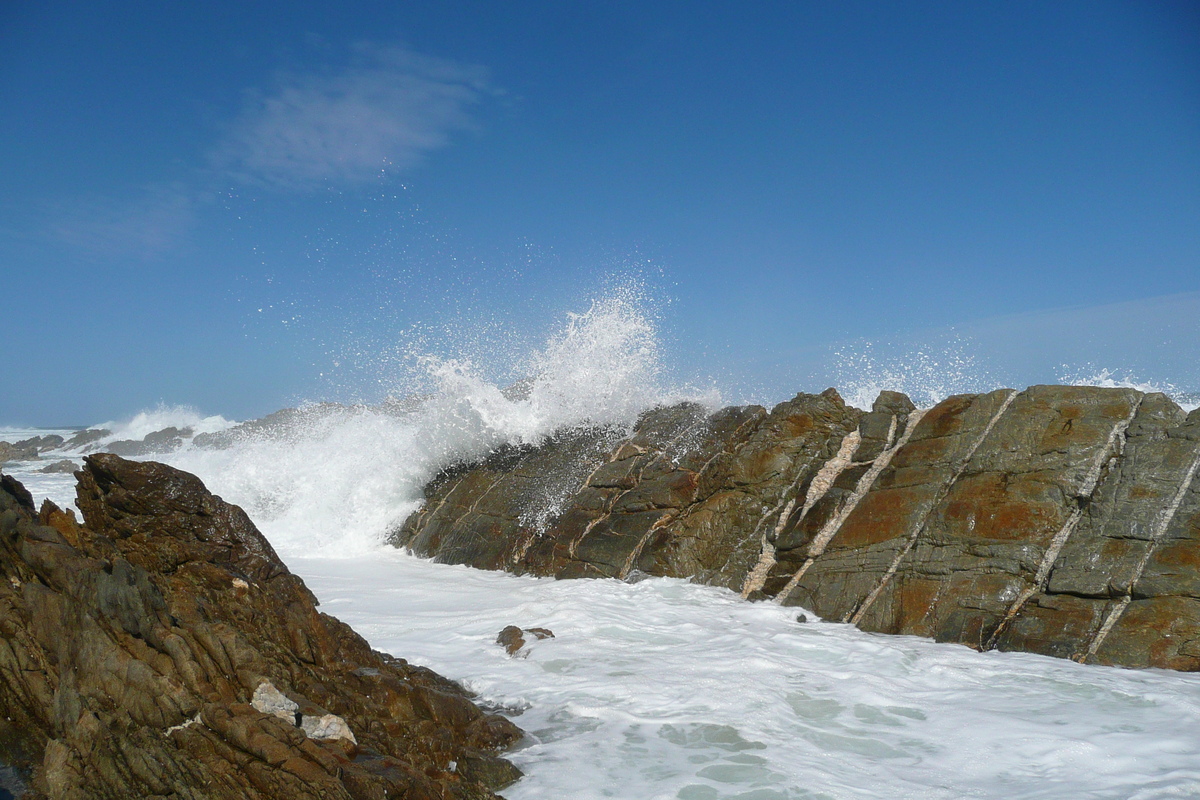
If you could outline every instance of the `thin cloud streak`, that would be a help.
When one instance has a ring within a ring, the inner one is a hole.
[[[414,167],[429,152],[448,145],[452,132],[472,128],[471,109],[491,92],[486,69],[417,54],[403,48],[360,45],[355,49],[355,64],[332,75],[286,74],[272,93],[252,92],[243,112],[224,141],[212,154],[219,171],[241,182],[291,190],[307,190],[324,184],[355,185]]]
[[[44,229],[51,238],[96,257],[106,257],[132,255],[149,260],[160,257],[169,251],[192,230],[195,224],[197,199],[193,191],[178,185],[147,187],[138,198],[130,200],[96,199],[78,201],[69,207],[52,212],[52,220]]]

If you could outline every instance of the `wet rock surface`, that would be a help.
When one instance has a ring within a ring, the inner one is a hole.
[[[510,657],[515,657],[522,653],[529,639],[542,640],[556,637],[548,628],[538,627],[523,629],[514,625],[509,625],[500,631],[496,639],[496,643],[502,646]]]
[[[884,391],[869,413],[848,407],[834,391],[797,397],[769,411],[760,407],[727,408],[712,414],[687,404],[647,412],[628,438],[597,430],[562,434],[541,447],[499,452],[482,463],[447,470],[426,487],[426,505],[393,535],[393,544],[442,561],[540,575],[633,579],[644,574],[679,577],[730,588],[751,599],[771,599],[872,631],[925,636],[978,648],[1029,651],[1094,663],[1200,671],[1200,412],[1185,413],[1165,395],[1096,387],[1039,386],[950,397],[932,409],[918,410],[904,395]]]
[[[47,502],[36,513],[29,492],[8,476],[0,484],[0,758],[25,770],[32,798],[485,798],[520,774],[496,754],[522,735],[507,719],[480,711],[459,686],[433,673],[372,649],[346,625],[320,612],[303,582],[289,572],[242,511],[207,492],[197,477],[160,464],[129,462],[110,454],[89,455],[79,477],[78,501],[85,523]]]

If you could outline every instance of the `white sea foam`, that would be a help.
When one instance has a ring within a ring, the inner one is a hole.
[[[743,601],[729,591],[667,579],[649,579],[632,585],[613,580],[552,581],[433,564],[392,551],[357,560],[292,559],[291,565],[314,589],[326,611],[348,622],[375,646],[463,681],[486,702],[524,712],[514,719],[530,736],[512,757],[528,776],[503,794],[511,800],[552,797],[705,800],[740,797],[744,800],[910,798],[923,800],[1200,797],[1200,676],[1096,667],[1029,654],[985,652],[908,637],[867,634],[846,625],[795,621],[797,609]],[[494,639],[508,625],[550,627],[556,638],[532,642],[526,658],[510,659]]]

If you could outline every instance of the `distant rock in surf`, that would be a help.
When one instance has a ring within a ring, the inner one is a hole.
[[[162,464],[129,462],[112,454],[88,456],[76,500],[86,524],[48,502],[36,513],[29,493],[9,476],[0,480],[0,626],[5,636],[0,666],[0,753],[31,775],[31,798],[119,798],[161,796],[185,798],[486,798],[520,773],[495,753],[522,735],[509,721],[478,709],[459,686],[427,670],[373,650],[345,624],[316,610],[316,601],[300,579],[289,572],[241,509],[209,493],[198,478]]]
[[[35,471],[44,474],[66,474],[76,472],[79,468],[79,464],[68,459],[63,459],[50,464]]]
[[[38,460],[41,453],[60,448],[63,444],[64,440],[62,436],[55,434],[39,436],[11,443],[6,441],[0,441],[0,463],[20,461]]]
[[[320,403],[300,408],[286,408],[272,413],[262,418],[243,422],[220,431],[197,434],[192,440],[193,446],[211,449],[225,449],[246,441],[260,439],[277,439],[284,438],[292,431],[303,428],[316,421],[344,411],[347,407],[337,403]]]
[[[168,453],[177,450],[184,444],[184,440],[192,437],[194,431],[190,428],[179,428],[171,426],[148,434],[140,440],[121,440],[110,442],[102,448],[107,452],[122,456],[138,456],[159,453]]]
[[[768,411],[755,405],[709,413],[690,403],[648,411],[628,437],[601,428],[562,432],[540,447],[504,448],[481,462],[445,470],[426,487],[426,504],[393,535],[393,544],[443,562],[557,577],[673,576],[728,587],[747,597],[803,606],[826,620],[852,622],[864,630],[925,636],[982,649],[1022,650],[1102,664],[1200,671],[1200,410],[1187,415],[1165,395],[1118,388],[1039,386],[948,398],[930,410],[917,410],[905,395],[884,391],[869,413],[847,406],[835,391],[799,396]]]
[[[112,435],[112,431],[105,429],[87,429],[77,433],[68,439],[64,444],[62,449],[86,451],[89,446],[106,437]]]

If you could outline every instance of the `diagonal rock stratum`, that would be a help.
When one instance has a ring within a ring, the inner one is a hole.
[[[747,597],[803,606],[826,618],[878,632],[921,635],[982,649],[1023,650],[1101,664],[1200,671],[1200,411],[1186,414],[1165,395],[1094,387],[1038,386],[951,397],[929,410],[917,410],[905,396],[885,391],[868,413],[846,406],[835,390],[799,396],[768,411],[755,405],[709,413],[689,403],[649,411],[626,438],[604,429],[563,432],[540,447],[502,450],[483,462],[447,469],[426,487],[426,505],[393,534],[393,544],[442,561],[540,575],[627,578],[638,573],[679,577],[731,588]]]

